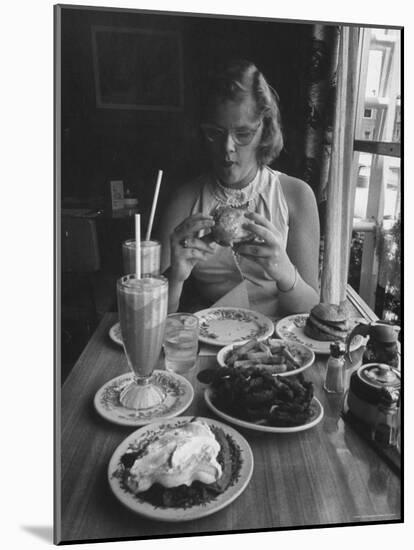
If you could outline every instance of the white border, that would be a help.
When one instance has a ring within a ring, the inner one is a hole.
[[[52,444],[53,296],[53,202],[53,21],[52,0],[20,0],[2,5],[2,30],[0,34],[2,58],[2,187],[4,194],[1,219],[2,253],[2,288],[7,304],[2,316],[2,480],[3,524],[1,536],[3,547],[11,549],[51,546],[52,503],[53,448]],[[103,6],[286,18],[311,19],[406,26],[405,43],[406,98],[412,97],[412,76],[407,59],[412,59],[413,16],[407,0],[365,2],[350,0],[338,3],[324,0],[277,2],[266,0],[212,0],[90,1],[71,0],[71,5]],[[147,548],[172,549],[197,546],[198,550],[220,549],[232,544],[245,548],[258,544],[263,548],[341,548],[360,548],[367,543],[383,548],[408,547],[403,538],[413,535],[411,505],[406,511],[407,525],[391,525],[222,536],[97,544],[84,544],[81,548]],[[410,392],[413,387],[411,352],[407,350],[406,384]],[[412,119],[412,103],[405,102],[405,127],[410,130]],[[406,467],[406,494],[412,484],[412,468]],[[405,162],[405,182],[411,181],[412,164]],[[405,151],[412,151],[410,133],[406,130]],[[411,407],[406,403],[406,425],[411,426]],[[406,185],[405,204],[411,204],[412,192]],[[406,251],[405,270],[411,273],[411,258]],[[411,220],[406,216],[405,234],[411,235]],[[410,308],[406,307],[406,335],[411,327],[408,317]],[[411,289],[406,285],[406,304],[411,303]],[[407,440],[407,455],[412,449]]]

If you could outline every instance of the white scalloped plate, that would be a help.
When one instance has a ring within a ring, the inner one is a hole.
[[[262,432],[273,433],[291,433],[304,431],[312,428],[318,424],[322,419],[324,414],[324,410],[322,405],[318,399],[314,396],[311,404],[312,410],[311,416],[307,422],[301,425],[285,427],[279,426],[273,426],[254,423],[231,416],[217,407],[213,402],[213,392],[212,388],[205,388],[204,396],[207,406],[218,416],[224,420],[236,426]]]
[[[117,323],[110,328],[109,332],[109,336],[113,342],[121,346],[123,346],[120,324],[118,321]]]
[[[278,321],[275,328],[278,336],[284,340],[297,342],[306,346],[318,354],[330,354],[330,345],[334,342],[330,341],[320,341],[312,339],[304,333],[304,327],[309,314],[295,314],[286,317]],[[350,347],[350,351],[354,351],[360,347],[363,343],[364,339],[361,335],[357,335],[353,340]],[[356,318],[355,323],[360,322]]]
[[[136,411],[132,409],[125,408],[120,402],[119,397],[120,393],[125,386],[131,382],[132,378],[131,373],[121,375],[109,381],[100,388],[96,394],[94,400],[94,404],[98,413],[107,420],[119,425],[136,427],[145,425],[155,421],[168,419],[177,416],[186,410],[192,402],[194,394],[193,388],[190,382],[182,376],[168,371],[159,370],[155,370],[153,376],[156,384],[163,389],[166,395],[165,399],[161,404],[151,408]]]
[[[216,346],[225,346],[237,342],[244,342],[252,338],[256,338],[260,341],[270,337],[274,332],[274,324],[269,318],[258,312],[248,309],[229,307],[219,307],[202,310],[194,313],[199,319],[200,325],[199,340],[204,343]]]
[[[285,341],[290,352],[301,365],[301,366],[294,370],[278,373],[278,376],[286,377],[287,376],[292,376],[304,371],[314,363],[315,359],[315,355],[313,351],[306,346],[297,342]],[[221,367],[226,366],[225,361],[228,354],[236,347],[242,345],[242,344],[237,343],[226,346],[219,351],[217,355],[217,361]],[[281,340],[274,339],[278,342],[281,342]]]
[[[246,488],[251,478],[254,464],[252,451],[247,441],[234,429],[218,421],[206,418],[196,417],[213,427],[221,428],[226,437],[230,437],[240,459],[240,466],[233,476],[229,486],[222,493],[199,505],[195,505],[184,508],[155,506],[136,495],[123,485],[121,477],[123,467],[120,460],[129,448],[136,447],[142,441],[155,436],[166,428],[170,428],[191,421],[194,417],[187,416],[154,423],[135,431],[122,442],[115,451],[110,460],[108,468],[108,478],[111,489],[118,500],[132,511],[149,518],[162,521],[175,522],[194,520],[214,513],[230,505]]]

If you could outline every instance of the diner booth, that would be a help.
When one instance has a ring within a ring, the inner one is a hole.
[[[107,464],[98,465],[94,478],[83,453],[97,433],[94,450],[109,456],[121,439],[116,426],[91,416],[95,392],[123,361],[120,349],[107,335],[117,319],[116,280],[123,274],[122,243],[135,235],[135,214],[140,214],[142,227],[147,228],[159,170],[163,175],[151,237],[159,239],[160,217],[179,187],[202,173],[207,165],[199,128],[202,77],[222,57],[251,58],[279,93],[285,146],[271,167],[308,182],[316,197],[320,221],[320,279],[321,301],[338,304],[346,300],[354,318],[367,323],[383,320],[400,325],[400,223],[399,128],[400,120],[399,29],[374,29],[358,26],[221,17],[62,6],[56,8],[57,64],[58,175],[56,185],[57,258],[59,266],[57,303],[60,314],[58,334],[57,380],[62,389],[62,472],[59,540],[70,541],[206,533],[386,521],[400,521],[399,452],[378,453],[355,427],[348,427],[341,418],[342,396],[324,396],[325,419],[296,442],[283,433],[280,438],[280,456],[272,449],[274,434],[252,434],[241,430],[257,452],[253,477],[236,512],[217,514],[188,523],[143,521],[118,503],[104,486]],[[323,392],[327,355],[316,359],[313,382]],[[207,415],[199,389],[187,414]],[[379,51],[382,56],[378,76],[370,64]],[[289,463],[297,478],[275,472]],[[200,360],[209,365],[216,358],[200,355]],[[361,363],[362,349],[354,356],[354,366]],[[262,497],[276,485],[279,494]],[[137,75],[145,74],[146,86],[142,86]],[[258,476],[270,476],[267,486]],[[291,496],[302,493],[302,503]],[[362,188],[367,191],[361,208]],[[305,474],[301,461],[308,459]]]

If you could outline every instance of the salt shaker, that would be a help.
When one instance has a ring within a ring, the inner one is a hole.
[[[335,393],[340,394],[344,392],[345,364],[345,360],[344,356],[345,350],[338,341],[330,345],[330,356],[327,363],[327,369],[324,388],[328,393]]]

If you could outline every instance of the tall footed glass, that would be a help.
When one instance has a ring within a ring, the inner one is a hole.
[[[118,307],[123,344],[129,366],[134,376],[133,381],[123,389],[120,395],[120,401],[124,407],[132,409],[147,409],[158,405],[165,399],[165,394],[152,379],[152,374],[159,357],[163,341],[168,301],[168,280],[162,276],[151,276],[138,279],[135,274],[130,274],[120,278],[117,282],[117,289]]]

